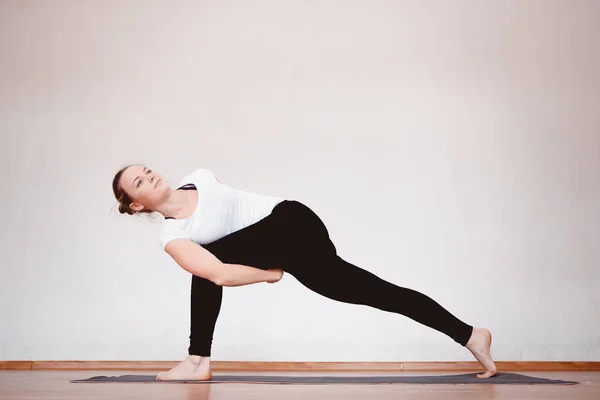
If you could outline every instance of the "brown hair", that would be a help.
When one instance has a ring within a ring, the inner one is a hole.
[[[119,203],[119,211],[121,214],[125,214],[133,215],[137,213],[151,213],[154,211],[146,208],[138,212],[133,210],[129,206],[133,200],[125,191],[120,184],[120,180],[122,175],[126,169],[137,164],[130,164],[120,169],[116,174],[113,180],[113,190],[115,197]]]

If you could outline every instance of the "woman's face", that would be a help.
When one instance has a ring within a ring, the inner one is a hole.
[[[121,176],[120,187],[134,200],[130,206],[134,211],[139,211],[144,208],[154,210],[156,205],[158,205],[168,197],[171,189],[167,180],[161,175],[142,165],[133,165],[126,169]]]

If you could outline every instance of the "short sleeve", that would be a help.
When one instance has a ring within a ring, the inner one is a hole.
[[[188,238],[183,229],[177,226],[163,223],[158,235],[158,240],[160,244],[163,249],[165,248],[167,243],[175,239],[180,238]]]

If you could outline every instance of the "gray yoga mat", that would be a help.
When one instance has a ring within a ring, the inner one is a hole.
[[[179,380],[173,381],[159,381],[155,380],[156,375],[95,376],[87,379],[71,380],[70,383],[106,383],[115,382],[138,383],[192,383],[196,384],[211,383],[257,383],[262,384],[266,383],[283,384],[393,384],[397,383],[418,384],[578,384],[578,382],[533,377],[514,373],[497,373],[494,377],[485,379],[477,378],[475,373],[470,374],[415,376],[356,376],[352,377],[344,376],[271,376],[249,375],[214,375],[210,381]]]

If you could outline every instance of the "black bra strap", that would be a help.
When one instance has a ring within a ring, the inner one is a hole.
[[[194,184],[190,183],[182,186],[177,189],[178,190],[196,190],[196,188]]]

